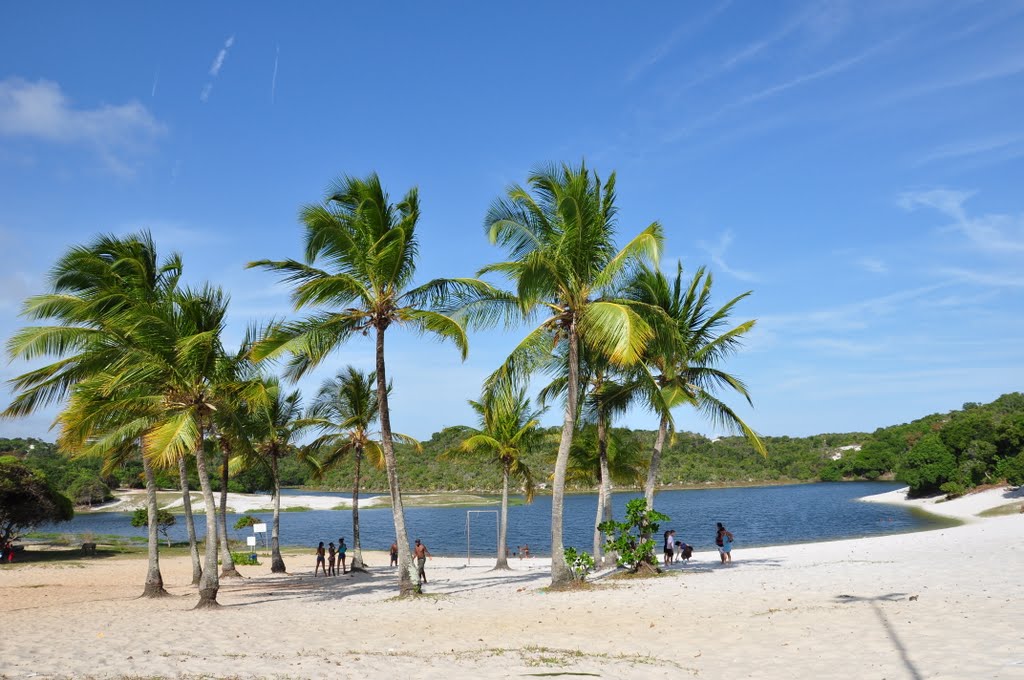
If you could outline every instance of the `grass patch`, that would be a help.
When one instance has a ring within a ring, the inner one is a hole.
[[[305,506],[294,506],[292,507],[281,508],[281,512],[304,512],[312,510],[312,508]]]
[[[992,508],[979,513],[978,517],[991,517],[1011,515],[1021,513],[1024,505],[1018,502],[1014,502]]]

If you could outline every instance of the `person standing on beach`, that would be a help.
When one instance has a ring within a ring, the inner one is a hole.
[[[338,562],[342,570],[343,576],[346,572],[346,555],[347,547],[345,543],[345,537],[339,538],[338,553]]]
[[[390,548],[390,566],[394,567],[398,567],[398,549],[397,542],[393,542]]]
[[[323,575],[326,576],[325,553],[324,543],[320,541],[316,553],[316,564],[314,572],[314,576],[318,575],[318,570],[323,569]]]
[[[428,557],[433,558],[426,546],[418,538],[415,540],[414,557],[417,562],[418,578],[420,584],[426,583],[427,579],[425,573],[425,564]]]
[[[719,550],[722,564],[732,561],[731,553],[732,543],[734,539],[733,535],[727,530],[720,521],[717,525],[717,529],[715,542]]]
[[[329,543],[328,554],[328,574],[333,576],[336,575],[336,552],[335,547],[333,542]]]
[[[664,566],[668,566],[673,561],[675,536],[674,530],[667,530],[664,534],[663,558]]]

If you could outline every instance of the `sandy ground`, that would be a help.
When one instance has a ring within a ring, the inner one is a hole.
[[[329,510],[339,507],[352,507],[352,495],[281,495],[281,509],[298,508],[308,508],[314,510]],[[254,494],[228,493],[227,503],[228,511],[235,513],[245,513],[255,511],[267,511],[273,507],[273,497],[269,494]],[[122,511],[144,507],[146,503],[146,494],[144,490],[117,491],[115,500],[105,504],[94,506],[92,511]],[[164,509],[172,510],[182,507],[183,503],[179,491],[172,494],[161,492],[159,506]],[[360,496],[360,507],[389,506],[390,500],[386,495]],[[197,510],[202,508],[203,500],[199,493],[193,493],[192,498],[193,505]],[[215,495],[219,504],[219,491]]]
[[[0,634],[0,677],[484,678],[566,676],[633,678],[1024,678],[1024,618],[1020,608],[1024,562],[1024,513],[972,521],[954,528],[876,538],[744,550],[739,535],[732,566],[719,566],[717,555],[704,551],[657,579],[621,580],[599,575],[589,590],[548,593],[548,561],[512,559],[513,572],[490,572],[490,561],[440,556],[427,563],[427,597],[397,600],[395,578],[385,555],[369,553],[370,574],[314,578],[312,554],[286,554],[290,575],[270,576],[268,566],[240,568],[247,578],[223,582],[220,610],[192,611],[196,599],[187,558],[162,559],[161,566],[172,598],[137,600],[146,568],[144,559],[93,559],[55,565],[17,565],[0,569],[0,600],[5,614]],[[1005,489],[942,504],[944,512],[972,516],[981,509],[1024,499]]]

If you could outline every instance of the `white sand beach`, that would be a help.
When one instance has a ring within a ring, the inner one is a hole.
[[[269,575],[269,559],[261,567],[240,567],[246,578],[222,583],[219,611],[192,611],[196,597],[187,557],[160,561],[171,598],[138,600],[145,569],[145,559],[101,559],[0,568],[0,599],[4,604],[4,629],[0,642],[0,677],[9,677],[488,678],[576,675],[616,678],[1024,678],[1024,623],[1020,610],[1024,561],[1024,513],[977,519],[978,510],[1023,501],[1018,491],[1003,489],[936,505],[973,520],[954,528],[865,539],[747,549],[738,535],[733,566],[720,567],[716,553],[705,551],[656,579],[618,580],[599,574],[590,590],[547,592],[549,561],[512,559],[512,572],[491,572],[490,561],[451,556],[429,561],[427,597],[399,601],[386,554],[368,553],[369,574],[313,578],[313,554],[286,554],[290,575]]]
[[[297,509],[326,510],[352,506],[352,496],[340,494],[294,495],[281,495],[281,510]],[[228,492],[227,502],[228,512],[241,513],[272,510],[273,498],[270,494],[249,494]],[[146,501],[146,494],[144,490],[117,491],[114,501],[92,507],[91,511],[122,511],[145,507]],[[173,511],[183,506],[183,501],[179,492],[161,492],[159,507]],[[360,507],[376,507],[390,505],[390,498],[386,495],[369,495],[359,497]],[[203,502],[200,493],[192,493],[192,502],[196,511],[201,511]],[[219,503],[219,494],[216,495]]]

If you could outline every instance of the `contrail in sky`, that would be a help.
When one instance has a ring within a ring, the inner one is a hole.
[[[272,105],[275,101],[276,87],[276,81],[278,70],[278,65],[280,49],[278,44],[276,51],[274,67],[273,71],[272,82],[271,96],[272,100]]]

